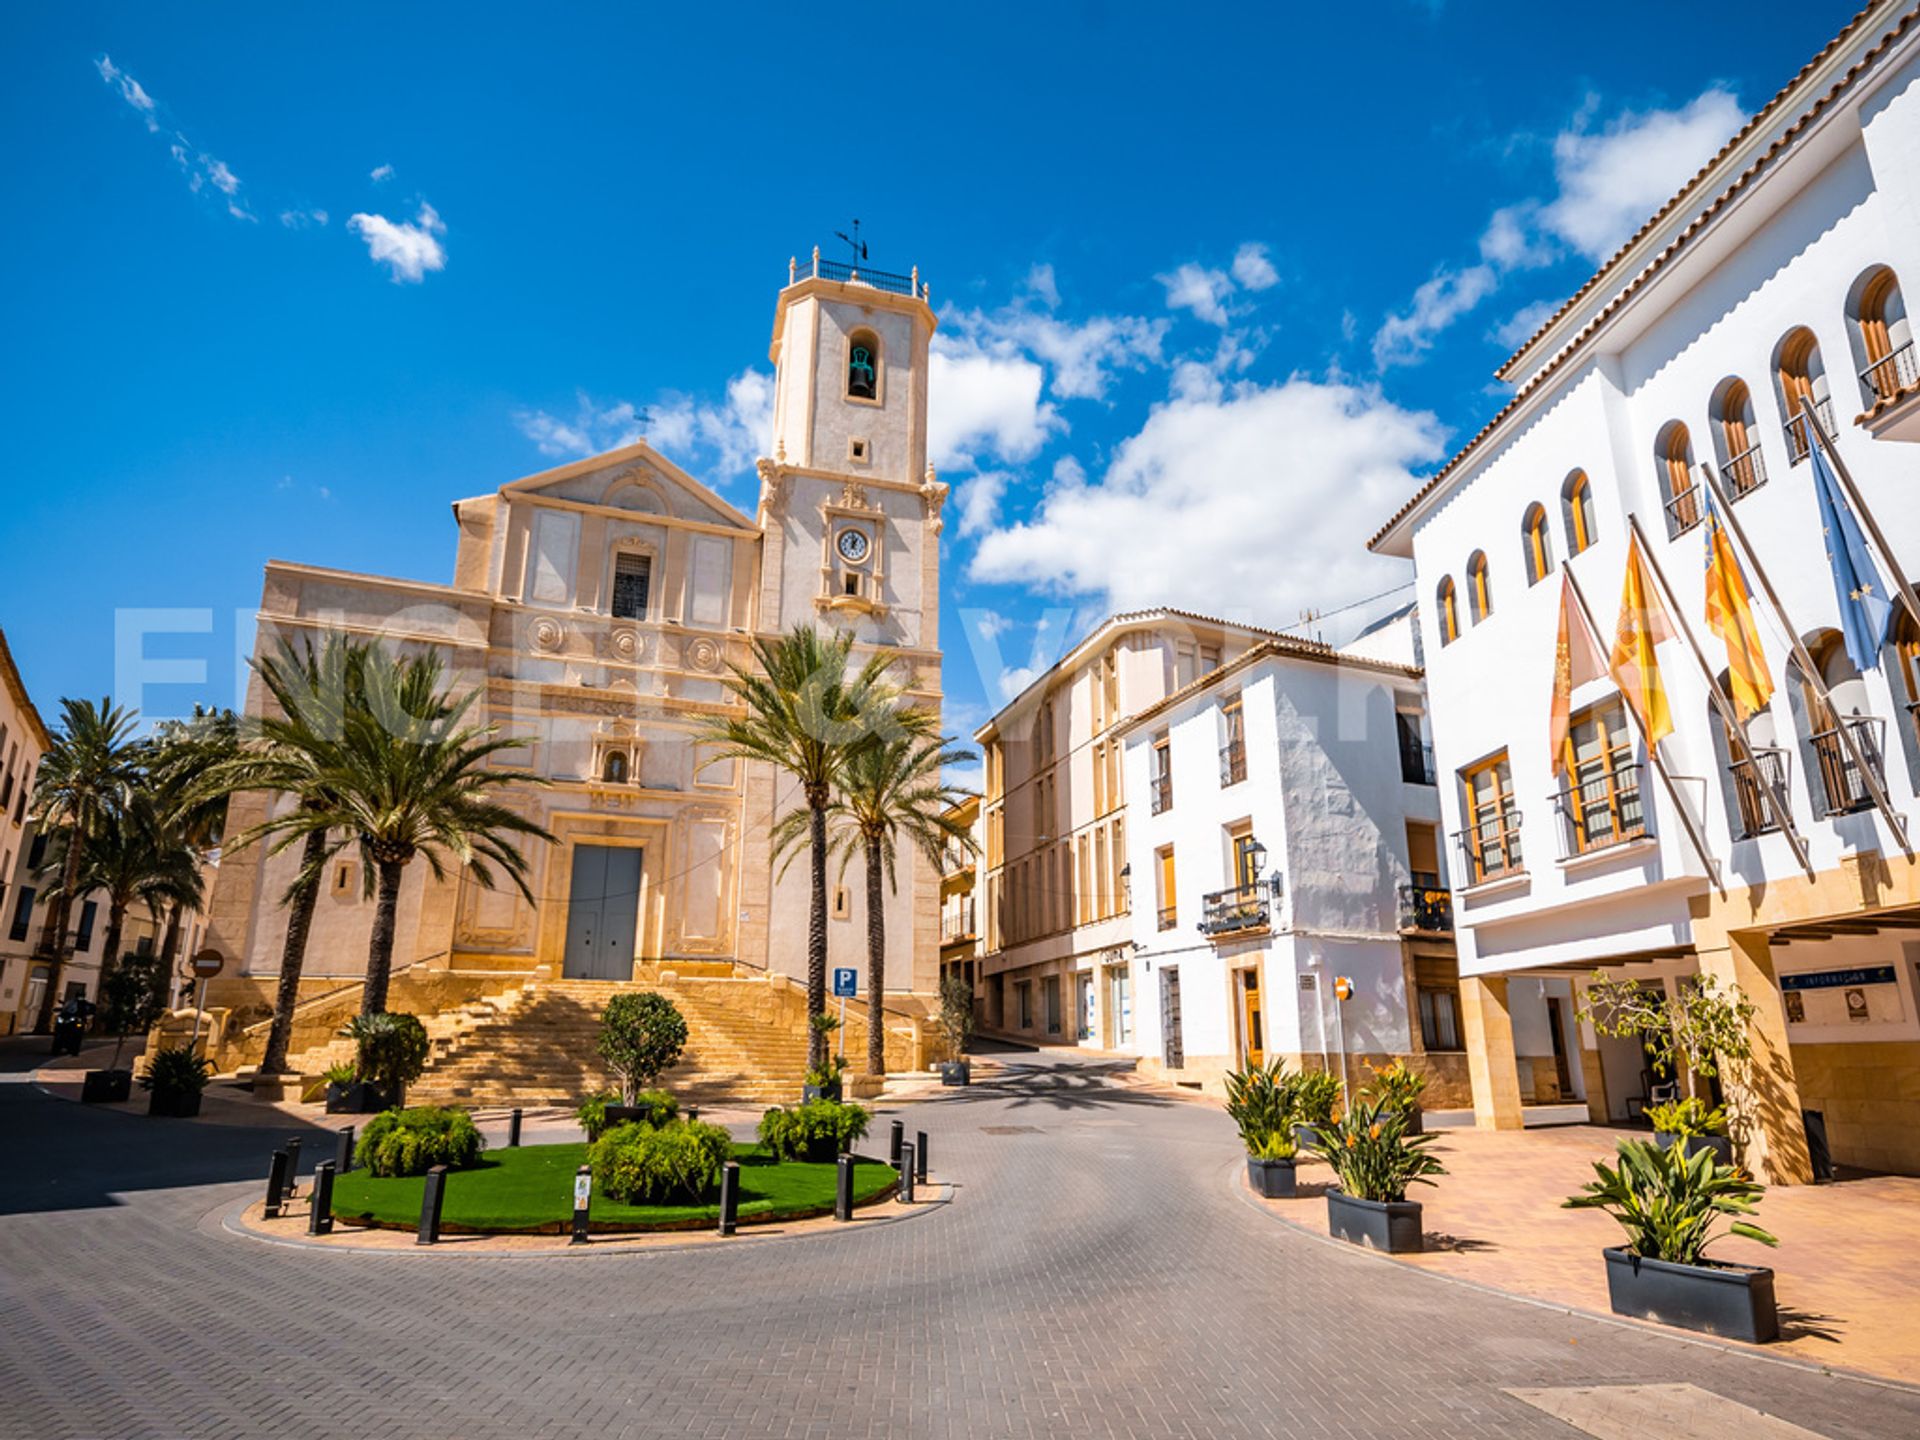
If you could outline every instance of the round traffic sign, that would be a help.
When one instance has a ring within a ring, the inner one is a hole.
[[[1334,990],[1338,1000],[1344,1001],[1352,997],[1354,986],[1351,977],[1341,976],[1335,976]]]
[[[190,962],[193,975],[200,979],[210,979],[220,974],[224,967],[224,957],[218,950],[208,947],[195,953]]]

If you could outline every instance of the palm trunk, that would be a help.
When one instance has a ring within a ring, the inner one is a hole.
[[[868,967],[868,1017],[867,1074],[884,1075],[886,1071],[883,1005],[885,982],[885,928],[882,857],[875,842],[870,837],[865,843]]]
[[[395,937],[398,898],[405,865],[404,860],[378,860],[378,886],[376,910],[370,939],[368,963],[361,1010],[363,1017],[385,1013]]]
[[[827,955],[827,827],[824,797],[817,800],[810,796],[810,874],[811,894],[808,946],[807,1009],[809,1023],[808,1068],[817,1070],[825,1064],[827,1053],[826,1035],[812,1023],[814,1018],[825,1013]]]
[[[307,836],[302,853],[303,873],[307,876],[290,900],[274,1013],[259,1073],[270,1075],[284,1073],[308,937],[322,877],[321,870],[327,842],[325,830],[316,830]]]
[[[176,982],[174,972],[178,946],[181,911],[182,907],[178,901],[168,904],[167,919],[161,946],[161,962],[154,979],[155,998],[167,993]],[[171,998],[169,994],[169,1008],[171,1008]]]
[[[50,972],[35,1029],[42,1032],[50,1030],[68,950],[66,939],[72,892],[78,881],[82,855],[81,831],[77,823],[71,831],[64,862],[60,892],[49,901],[49,909],[42,933],[39,952],[50,960]]]
[[[98,983],[98,993],[104,1000],[108,984],[118,960],[121,942],[124,931],[125,902],[110,900],[107,925],[105,932]]]

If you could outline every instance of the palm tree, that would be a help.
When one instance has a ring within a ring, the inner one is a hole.
[[[946,844],[957,840],[971,852],[974,843],[966,827],[955,822],[947,812],[967,794],[942,780],[944,767],[972,761],[972,752],[952,748],[949,738],[937,735],[933,715],[904,707],[898,713],[898,732],[857,744],[847,756],[828,809],[842,875],[857,850],[863,858],[865,873],[868,961],[868,1075],[885,1075],[885,1032],[881,1018],[886,956],[883,882],[887,890],[895,889],[898,854],[903,842],[939,865]],[[794,844],[807,813],[797,810],[782,818],[776,834],[778,848]]]
[[[107,916],[99,984],[102,994],[120,959],[126,912],[136,902],[145,904],[157,927],[165,907],[193,908],[201,902],[203,887],[199,872],[200,853],[169,830],[167,818],[142,780],[84,844],[77,872],[62,865],[62,874],[74,873],[73,889],[61,896],[68,901],[96,892],[105,892]],[[63,852],[73,849],[73,830],[60,831],[58,843]]]
[[[368,892],[376,899],[361,1012],[368,1016],[385,1013],[399,896],[406,866],[423,855],[437,881],[446,879],[448,857],[491,889],[497,865],[529,901],[528,864],[514,840],[554,840],[544,828],[490,797],[504,785],[541,782],[488,765],[492,756],[524,744],[466,720],[480,690],[454,697],[442,688],[442,664],[435,654],[401,659],[383,646],[371,646],[359,663],[359,686],[337,690],[338,732],[319,731],[306,741],[312,752],[296,762],[303,775],[299,805],[252,828],[241,840],[271,839],[270,855],[303,844],[302,880],[316,881],[329,859],[350,844],[358,847],[366,866]]]
[[[146,782],[165,833],[203,859],[220,847],[224,834],[229,793],[206,784],[206,776],[238,755],[240,723],[232,709],[209,710],[196,703],[190,719],[159,722],[146,749]],[[184,904],[177,899],[166,901],[159,964],[154,971],[156,994],[163,994],[173,973],[183,914],[200,903]]]
[[[753,640],[754,668],[734,667],[724,685],[745,710],[713,721],[702,734],[718,756],[763,762],[791,776],[800,785],[810,861],[807,1008],[810,1022],[826,1010],[828,809],[849,752],[892,722],[899,689],[889,678],[893,658],[876,654],[854,670],[850,634],[824,634],[809,626],[797,626],[785,636]],[[826,1061],[827,1037],[819,1027],[809,1023],[809,1066],[816,1069]]]
[[[120,804],[138,776],[138,746],[131,738],[137,716],[104,698],[99,702],[64,699],[62,729],[39,764],[31,810],[38,832],[52,839],[60,830],[67,833],[61,877],[51,896],[37,954],[49,964],[49,977],[34,1028],[49,1029],[69,953],[67,933],[71,904],[87,847]]]

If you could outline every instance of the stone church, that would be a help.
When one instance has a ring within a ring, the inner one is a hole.
[[[502,761],[548,783],[509,787],[504,796],[556,837],[529,857],[536,900],[456,874],[436,883],[423,858],[409,866],[399,914],[394,1008],[429,1009],[435,993],[453,1002],[471,994],[453,976],[521,976],[536,982],[650,980],[675,975],[806,975],[807,892],[804,856],[782,874],[768,843],[772,820],[800,799],[788,778],[702,752],[698,727],[726,708],[725,667],[750,662],[749,640],[808,623],[852,634],[857,658],[883,651],[920,704],[940,705],[939,541],[946,490],[927,463],[927,352],[936,321],[920,277],[861,272],[819,260],[817,250],[777,294],[770,355],[776,369],[772,456],[758,460],[758,511],[749,516],[644,443],[538,473],[452,504],[456,533],[451,582],[429,583],[277,561],[266,567],[257,650],[333,631],[441,653],[458,684],[483,687],[491,721],[527,743]],[[294,854],[268,858],[257,849],[228,856],[218,871],[207,943],[227,958],[207,1002],[231,1010],[236,1028],[264,1013],[280,963]],[[352,851],[337,858],[323,886],[307,950],[303,997],[338,992],[363,973],[373,906]],[[888,900],[888,991],[921,1012],[938,979],[938,873],[917,856]],[[830,964],[865,967],[864,891],[858,867],[831,874]],[[230,824],[236,832],[261,817],[266,797],[236,798]]]

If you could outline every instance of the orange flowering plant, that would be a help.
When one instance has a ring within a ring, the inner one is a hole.
[[[1356,1101],[1342,1119],[1319,1126],[1320,1152],[1335,1171],[1343,1192],[1352,1198],[1376,1201],[1404,1201],[1410,1184],[1433,1184],[1431,1177],[1445,1173],[1442,1163],[1428,1148],[1436,1138],[1430,1134],[1408,1134],[1409,1114],[1382,1097],[1366,1096]]]

